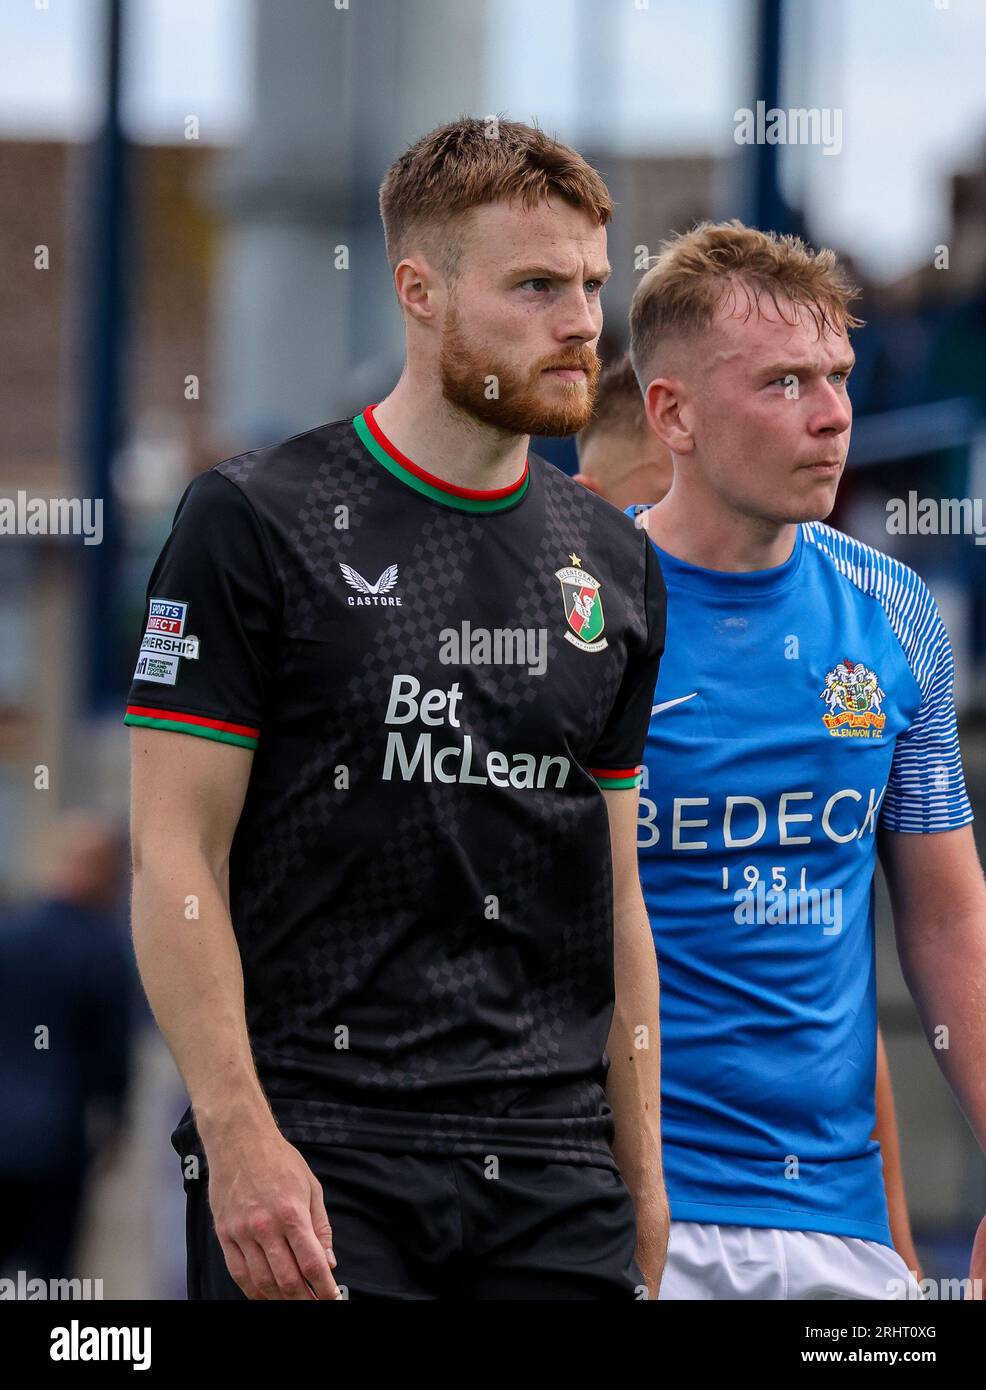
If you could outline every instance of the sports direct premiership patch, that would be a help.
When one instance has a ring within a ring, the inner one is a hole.
[[[140,652],[134,673],[134,679],[174,685],[180,670],[180,658],[197,659],[199,654],[199,640],[196,636],[184,634],[188,606],[186,602],[157,598],[152,598],[149,603],[147,626],[141,642]]]
[[[147,632],[157,632],[170,634],[179,637],[183,635],[188,603],[161,599],[150,599]]]
[[[555,576],[560,582],[566,617],[570,630],[564,634],[566,639],[579,648],[589,651],[600,651],[608,646],[607,639],[597,640],[602,632],[605,620],[603,613],[599,581],[581,567],[581,559],[573,553],[570,557],[572,564],[555,572]]]

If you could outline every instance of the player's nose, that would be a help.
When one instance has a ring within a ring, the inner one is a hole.
[[[842,434],[850,428],[852,421],[852,413],[851,404],[845,394],[837,392],[830,384],[826,383],[818,410],[812,422],[814,432]]]
[[[556,331],[559,341],[570,343],[574,341],[588,342],[597,337],[601,330],[602,317],[598,299],[591,299],[580,286],[565,296],[563,308],[556,327]]]

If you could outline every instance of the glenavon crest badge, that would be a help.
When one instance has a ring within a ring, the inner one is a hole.
[[[575,646],[588,651],[600,651],[608,646],[606,638],[599,639],[605,623],[599,581],[581,567],[581,559],[573,553],[569,557],[573,564],[554,572],[561,586],[566,618],[570,629],[563,635]]]
[[[834,737],[881,737],[887,716],[880,710],[885,693],[880,687],[877,675],[862,663],[845,659],[826,675],[824,688],[820,695],[829,710],[822,717],[826,728]]]

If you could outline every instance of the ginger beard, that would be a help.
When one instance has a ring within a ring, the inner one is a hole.
[[[566,436],[580,432],[591,416],[601,364],[593,348],[584,343],[540,360],[526,372],[503,359],[498,360],[488,349],[465,336],[456,305],[450,303],[441,345],[440,368],[443,397],[454,406],[491,427],[516,435]],[[554,367],[582,368],[586,375],[582,381],[572,381],[544,375],[546,369]],[[489,377],[497,378],[498,394],[491,399],[487,394]]]

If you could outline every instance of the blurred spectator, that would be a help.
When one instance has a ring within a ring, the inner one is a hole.
[[[93,813],[75,811],[56,821],[54,849],[46,868],[44,889],[37,900],[0,920],[0,1206],[0,1274],[48,1279],[70,1277],[87,1177],[96,1157],[107,1161],[120,1134],[129,1072],[135,975],[128,942],[120,927],[118,910],[126,863],[126,842],[119,830]]]

